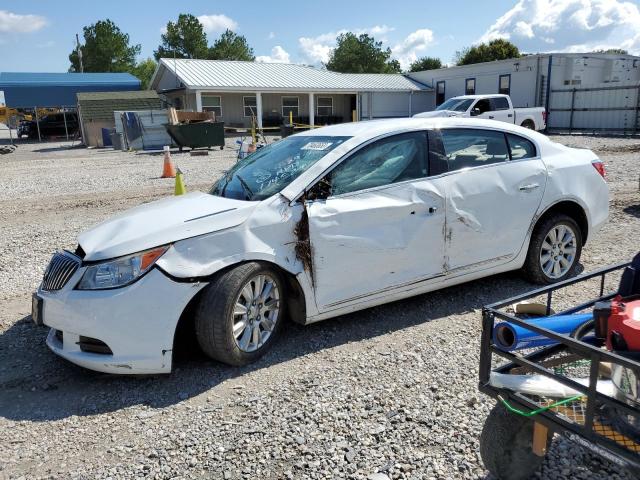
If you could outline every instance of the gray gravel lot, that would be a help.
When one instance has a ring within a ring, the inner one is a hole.
[[[14,154],[0,156],[0,434],[0,478],[219,478],[364,479],[379,471],[394,479],[488,478],[479,457],[478,438],[492,401],[476,391],[481,306],[532,288],[515,273],[500,275],[304,327],[291,324],[270,353],[257,363],[240,369],[223,366],[192,352],[183,352],[169,376],[121,377],[86,371],[54,356],[44,345],[45,330],[34,327],[30,318],[30,292],[36,287],[53,250],[74,246],[78,232],[126,208],[173,193],[173,179],[160,179],[163,156],[72,148],[66,143],[22,144]],[[638,190],[640,140],[565,136],[555,138],[565,144],[595,149],[607,165],[612,196],[610,223],[585,246],[582,262],[586,271],[629,258],[640,249],[640,194]],[[624,471],[557,436],[538,477],[544,479],[631,479]],[[177,153],[173,156],[185,174],[188,189],[206,189],[221,171],[233,164],[235,153],[229,148],[199,158]],[[573,289],[563,301],[569,305],[582,293]]]

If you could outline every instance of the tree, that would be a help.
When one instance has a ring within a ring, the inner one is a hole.
[[[154,53],[155,59],[166,58],[196,58],[203,59],[207,57],[207,39],[202,25],[196,17],[190,14],[180,14],[176,22],[168,21],[166,28],[166,32],[161,35],[162,43]]]
[[[131,73],[138,78],[141,82],[141,89],[145,90],[149,88],[151,78],[157,66],[157,64],[152,58],[148,58],[142,61],[137,64]]]
[[[375,39],[367,34],[362,34],[358,36],[351,32],[347,32],[339,35],[336,40],[336,47],[331,51],[329,60],[325,65],[328,70],[345,73],[399,73],[401,70],[399,62],[391,58],[391,49],[382,49],[382,42],[376,42]]]
[[[438,69],[442,68],[442,63],[439,58],[429,57],[422,57],[411,63],[409,70],[410,72],[414,72],[430,70]]]
[[[617,48],[612,48],[608,49],[603,49],[595,50],[591,53],[611,54],[626,55],[628,55],[628,51],[623,49]]]
[[[83,28],[84,43],[81,47],[83,66],[85,72],[129,72],[135,67],[135,59],[141,49],[140,44],[130,45],[129,35],[122,32],[110,19],[99,21],[92,25]],[[80,72],[80,64],[77,51],[74,49],[68,57],[71,63],[70,72]]]
[[[495,39],[484,45],[484,43],[470,47],[456,53],[456,65],[463,65],[479,63],[514,58],[519,58],[521,55],[517,46],[506,40],[502,39]]]
[[[234,60],[253,61],[255,60],[254,51],[249,45],[245,37],[241,35],[239,35],[228,29],[214,42],[212,47],[209,49],[207,58],[215,60]]]

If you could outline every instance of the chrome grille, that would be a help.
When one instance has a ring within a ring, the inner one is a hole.
[[[46,291],[53,291],[60,290],[69,280],[78,268],[80,265],[80,260],[74,255],[67,252],[56,252],[53,256],[44,274],[41,288]]]

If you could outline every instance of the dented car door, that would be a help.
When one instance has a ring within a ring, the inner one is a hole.
[[[323,181],[332,188],[327,198],[315,200],[307,203],[312,254],[312,274],[318,307],[322,312],[361,300],[370,295],[381,294],[394,287],[410,286],[416,282],[442,275],[444,254],[443,231],[445,221],[443,188],[428,179],[426,134],[421,131],[384,138],[363,148],[343,161]]]
[[[448,165],[446,232],[445,243],[447,269],[451,274],[460,269],[478,270],[507,262],[517,255],[524,244],[528,230],[541,202],[547,178],[545,167],[533,143],[523,137],[498,131],[469,128],[441,129],[442,144]]]

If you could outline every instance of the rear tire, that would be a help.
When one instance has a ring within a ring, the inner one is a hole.
[[[271,347],[278,335],[285,317],[284,283],[280,275],[275,269],[256,262],[250,262],[236,267],[222,274],[204,290],[195,314],[195,325],[198,342],[204,353],[211,358],[230,365],[241,366],[257,360]]]
[[[538,223],[535,227],[532,234],[527,255],[523,269],[525,276],[534,283],[541,284],[552,284],[566,279],[575,276],[580,258],[583,244],[581,230],[577,223],[570,217],[564,214],[553,214]],[[557,236],[562,235],[560,239],[554,238],[554,230]]]
[[[521,125],[523,127],[531,130],[535,130],[535,125],[533,121],[529,120],[525,120]]]
[[[480,438],[480,454],[485,467],[489,472],[500,480],[524,480],[530,478],[540,467],[544,458],[537,455],[532,451],[534,421],[528,418],[509,413],[503,405],[497,403],[490,413],[485,422]],[[553,434],[550,430],[547,437],[547,450],[551,442]]]

